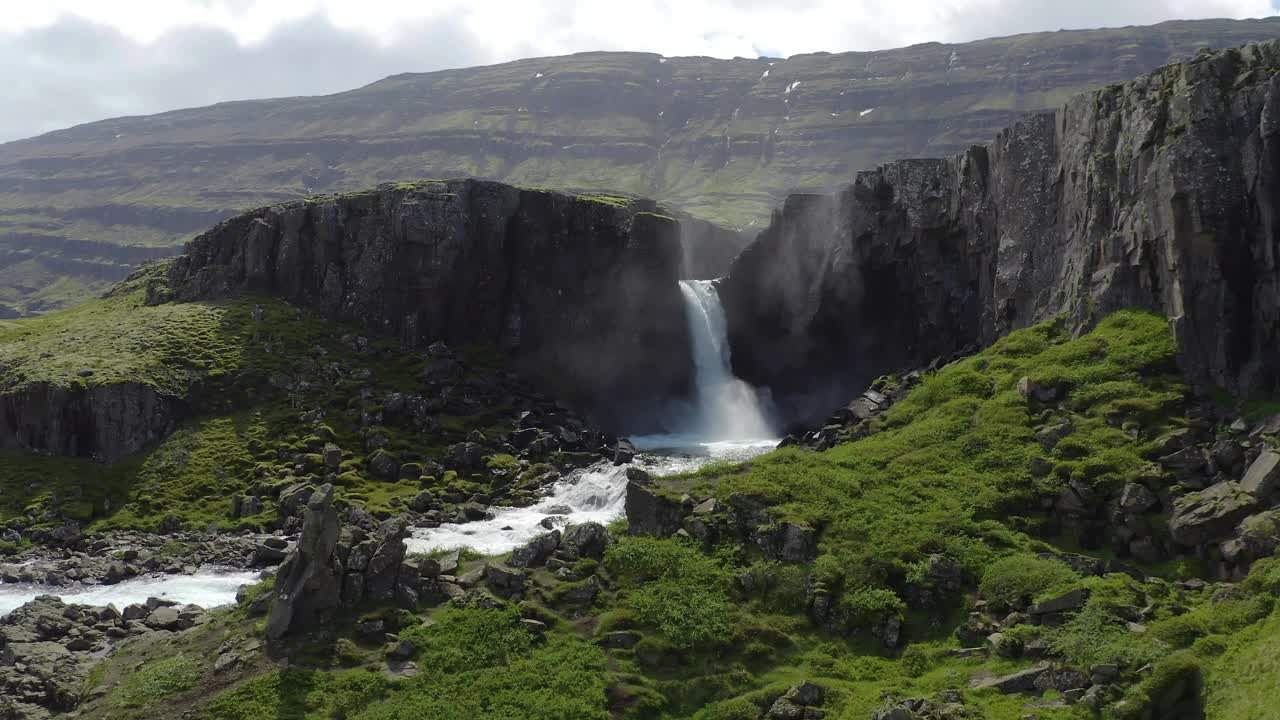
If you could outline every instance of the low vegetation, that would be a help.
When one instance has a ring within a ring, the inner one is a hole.
[[[376,510],[388,510],[424,490],[418,478],[376,478],[367,465],[378,449],[403,463],[442,457],[448,447],[474,432],[498,434],[510,430],[511,411],[500,399],[483,405],[461,397],[440,400],[429,427],[414,427],[411,421],[380,423],[374,434],[360,421],[364,414],[382,414],[387,396],[428,392],[423,373],[437,360],[402,348],[393,339],[371,336],[264,296],[246,296],[219,303],[143,303],[150,276],[145,274],[106,297],[68,311],[0,325],[0,390],[16,391],[41,382],[70,389],[136,383],[191,409],[188,417],[163,441],[109,466],[78,458],[40,456],[18,450],[0,450],[0,521],[35,518],[50,526],[69,519],[86,523],[94,530],[118,528],[154,529],[168,516],[194,528],[211,524],[228,529],[245,522],[263,524],[276,513],[269,501],[255,517],[230,517],[230,498],[256,487],[281,487],[318,478],[326,446],[340,449],[339,492]],[[484,348],[459,349],[466,369],[458,384],[481,382],[501,367],[501,358]],[[441,493],[454,483],[471,493],[484,488],[488,475],[477,478],[431,478]]]
[[[989,349],[932,373],[859,436],[823,452],[788,447],[739,466],[717,466],[663,482],[730,507],[747,507],[819,533],[814,563],[790,563],[764,558],[756,545],[727,538],[708,545],[690,538],[631,536],[619,525],[602,561],[580,560],[566,582],[538,569],[528,594],[517,602],[457,602],[410,612],[372,606],[284,652],[289,663],[263,656],[220,675],[180,635],[135,676],[124,677],[128,656],[108,661],[110,685],[97,706],[155,718],[180,707],[206,720],[385,720],[408,717],[755,720],[789,687],[805,679],[825,688],[827,717],[866,720],[892,698],[928,698],[946,690],[984,720],[1082,720],[1100,717],[1085,704],[1055,703],[1055,690],[1033,711],[1026,696],[976,688],[973,683],[1028,667],[1021,648],[1039,646],[1072,667],[1116,666],[1128,689],[1107,701],[1116,720],[1174,717],[1197,688],[1208,719],[1264,718],[1280,699],[1274,683],[1280,558],[1261,561],[1230,592],[1186,583],[1195,564],[1166,563],[1116,572],[1085,572],[1073,541],[1062,538],[1044,502],[1069,482],[1108,489],[1161,470],[1146,459],[1159,440],[1184,425],[1185,390],[1174,373],[1172,343],[1164,320],[1138,311],[1108,317],[1094,332],[1077,338],[1053,322],[1011,334]],[[287,435],[290,412],[251,407],[194,421],[151,453],[118,466],[124,503],[108,514],[88,513],[101,527],[143,525],[155,517],[150,508],[184,498],[200,516],[200,495],[227,492],[260,474],[275,442],[306,448],[311,440]],[[995,606],[1014,612],[1077,591],[1082,599],[1055,623],[1011,622],[989,653],[962,652],[971,612]],[[223,638],[254,637],[262,627],[249,611],[263,590],[255,587],[224,619]],[[352,632],[353,622],[372,617],[394,618],[391,636],[373,641]],[[1070,420],[1073,432],[1049,448],[1036,436],[1040,429]],[[252,336],[258,341],[298,332],[297,347],[317,342],[304,324]],[[367,497],[395,497],[397,481],[346,488]],[[416,673],[396,671],[387,654],[404,641]],[[945,586],[932,569],[940,557],[958,569],[958,587]],[[1067,409],[1026,400],[1033,388],[1052,388]],[[419,367],[392,359],[384,371],[401,383]],[[568,600],[589,581],[601,591],[587,606]],[[354,444],[360,430],[335,424],[332,437]],[[226,319],[255,310],[253,301],[220,309]],[[465,551],[463,573],[493,561]],[[265,306],[268,317],[292,318],[292,308]],[[498,454],[486,466],[503,469],[511,460]]]

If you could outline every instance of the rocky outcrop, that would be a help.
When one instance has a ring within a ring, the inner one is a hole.
[[[327,620],[332,611],[339,606],[342,598],[344,571],[341,561],[336,555],[340,526],[337,510],[333,507],[333,487],[325,484],[310,496],[308,501],[302,534],[296,546],[279,568],[274,588],[274,596],[266,628],[267,637],[274,639],[282,638],[295,628],[313,626]]]
[[[519,189],[491,182],[461,180],[392,187],[322,200],[293,202],[254,211],[220,225],[192,241],[170,269],[171,297],[183,300],[215,298],[244,290],[265,291],[340,319],[395,335],[407,345],[424,347],[433,342],[499,346],[517,356],[560,398],[595,408],[602,415],[631,415],[656,399],[687,391],[689,343],[678,281],[682,265],[679,221],[590,198]]]
[[[333,485],[325,484],[311,492],[307,500],[301,535],[278,569],[266,624],[266,634],[269,640],[278,640],[324,625],[340,612],[356,608],[366,601],[393,604],[414,609],[425,596],[447,597],[440,586],[443,569],[439,561],[423,558],[409,561],[405,542],[409,527],[403,517],[393,517],[367,531],[355,523],[342,521],[339,503],[335,503]]]
[[[41,382],[0,394],[0,448],[19,448],[56,454],[90,457],[105,462],[113,462],[167,435],[185,409],[181,400],[160,394],[153,388],[141,383],[129,382],[90,386],[62,386]]]
[[[799,195],[789,198],[768,229],[739,257],[720,289],[730,327],[735,372],[745,379],[772,387],[776,398],[795,409],[815,376],[829,379],[843,397],[888,369],[920,366],[972,343],[987,344],[1008,331],[1060,315],[1075,329],[1084,329],[1119,307],[1144,306],[1168,315],[1179,346],[1181,366],[1194,383],[1246,392],[1268,392],[1280,384],[1280,356],[1271,351],[1280,335],[1278,234],[1276,196],[1280,171],[1280,44],[1270,42],[1197,57],[1139,79],[1075,97],[1056,113],[1031,116],[999,134],[995,141],[944,160],[901,160],[858,175],[854,183],[832,196]]]
[[[764,716],[764,720],[823,720],[827,714],[819,708],[826,700],[826,692],[823,687],[807,681],[790,688],[781,696],[776,699]]]
[[[682,277],[696,279],[712,279],[720,277],[727,273],[734,259],[754,238],[754,233],[730,229],[682,214],[679,218],[680,223],[682,258]]]
[[[40,596],[0,618],[0,720],[40,720],[73,710],[85,699],[85,682],[95,665],[129,639],[153,633],[177,633],[208,622],[210,617],[203,609],[192,605],[181,606],[164,599],[148,598],[146,602],[127,606],[122,611],[114,606],[96,607],[65,603],[55,596]],[[103,688],[91,688],[87,697],[100,695]]]

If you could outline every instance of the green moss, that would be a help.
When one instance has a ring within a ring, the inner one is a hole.
[[[177,655],[145,665],[136,672],[129,675],[120,686],[112,692],[110,697],[112,705],[121,708],[137,708],[142,709],[190,689],[203,677],[205,670],[203,662],[183,655]]]
[[[1061,325],[1048,323],[1010,334],[983,352],[932,375],[874,424],[871,436],[818,454],[792,448],[767,455],[736,471],[720,473],[711,490],[721,498],[752,497],[773,507],[778,516],[822,529],[820,550],[852,585],[882,583],[886,577],[902,573],[925,553],[946,553],[976,576],[1010,546],[1027,546],[1038,523],[1039,497],[1056,491],[1055,480],[1036,481],[1028,470],[1032,460],[1042,453],[1034,437],[1041,417],[1016,390],[1021,378],[1060,389],[1072,409],[1072,443],[1055,455],[1059,477],[1080,479],[1091,484],[1110,485],[1135,480],[1154,469],[1143,455],[1154,439],[1177,421],[1166,412],[1186,391],[1171,373],[1175,349],[1164,319],[1142,312],[1122,312],[1105,319],[1093,333],[1073,339]],[[1114,416],[1131,419],[1141,431],[1137,441],[1115,425]]]
[[[331,673],[300,668],[292,668],[270,672],[242,683],[211,698],[201,714],[208,720],[258,720],[263,717],[281,720],[327,720],[352,717],[355,712],[384,696],[389,683],[382,674],[365,670]]]
[[[420,354],[405,351],[394,339],[372,336],[366,353],[355,349],[349,339],[362,332],[267,297],[248,295],[213,304],[171,303],[150,308],[141,302],[150,277],[145,274],[109,297],[69,311],[3,325],[0,331],[0,387],[45,381],[71,385],[104,385],[133,381],[175,396],[193,415],[165,440],[115,464],[106,466],[82,460],[0,450],[0,521],[31,515],[53,525],[65,518],[89,523],[93,529],[136,528],[154,530],[165,517],[175,516],[191,528],[213,524],[228,530],[243,522],[265,527],[276,520],[271,501],[256,518],[230,518],[232,496],[323,476],[323,447],[332,441],[349,455],[364,447],[365,435],[353,397],[367,387],[379,398],[391,392],[425,392],[417,376],[428,362]],[[442,458],[445,448],[477,430],[498,435],[509,430],[511,410],[498,399],[473,415],[457,415],[425,434],[401,425],[380,428],[388,453],[413,465]],[[384,482],[366,472],[360,459],[347,459],[340,468],[340,496],[363,497],[372,510],[388,510],[421,491],[415,482]],[[490,373],[502,365],[502,355],[482,348],[458,348],[474,373]],[[294,381],[320,372],[310,362],[341,368],[337,376],[303,386]],[[299,403],[324,420],[320,422],[303,419]],[[87,378],[68,370],[72,367],[94,370]],[[367,371],[369,380],[353,378],[355,370]]]
[[[576,196],[577,200],[592,202],[605,205],[612,207],[622,208],[629,207],[633,201],[631,198],[620,196],[600,194],[584,194]]]

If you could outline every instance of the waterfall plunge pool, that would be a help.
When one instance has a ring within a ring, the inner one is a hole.
[[[695,391],[692,406],[675,409],[677,433],[634,437],[632,442],[639,452],[632,464],[656,476],[688,473],[712,462],[741,462],[774,449],[778,443],[767,398],[733,374],[724,312],[713,281],[682,281],[681,286],[691,338]],[[607,523],[625,514],[626,467],[600,463],[589,468],[575,471],[554,485],[547,496],[530,507],[496,509],[493,519],[416,530],[407,542],[410,553],[466,547],[490,556],[516,548],[547,530],[544,520],[552,527],[587,522]]]

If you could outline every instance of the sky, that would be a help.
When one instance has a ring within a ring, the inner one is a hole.
[[[332,93],[364,85],[391,74],[437,70],[591,50],[625,50],[722,57],[784,56],[819,51],[877,50],[928,41],[959,42],[1022,32],[1153,23],[1171,19],[1263,17],[1277,12],[1278,0],[840,0],[0,0],[0,143],[103,118],[152,113],[228,100]]]

